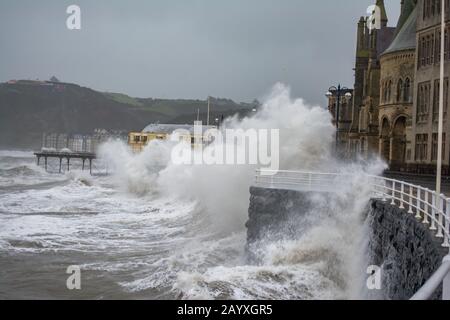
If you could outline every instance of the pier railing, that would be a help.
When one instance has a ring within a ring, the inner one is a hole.
[[[378,176],[367,175],[359,176],[348,174],[311,172],[283,171],[257,170],[254,186],[272,189],[293,190],[308,192],[338,192],[348,184],[355,183],[355,179],[364,179],[363,183],[367,184],[372,197],[377,198],[403,209],[409,214],[413,215],[430,229],[434,234],[436,238],[441,239],[443,247],[450,248],[450,198],[442,194],[438,194],[433,190],[402,181]],[[443,299],[450,299],[450,254],[445,258],[442,265],[418,292],[413,296],[412,300],[423,300],[430,299],[438,287],[443,283]]]

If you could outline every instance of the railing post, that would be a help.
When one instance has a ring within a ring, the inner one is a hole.
[[[416,199],[417,197],[416,204],[416,219],[420,219],[422,218],[421,213],[422,204],[421,193],[421,188],[419,187],[417,188],[417,192]]]
[[[395,205],[395,181],[392,181],[392,198],[391,205]]]
[[[409,185],[409,208],[408,212],[409,214],[413,214],[413,189],[412,185]]]
[[[437,238],[443,238],[443,234],[444,214],[444,197],[446,197],[442,194],[441,194],[438,200],[438,205],[437,210],[438,208],[438,231],[436,235]]]
[[[450,273],[449,271],[443,281],[443,295],[442,299],[445,300],[450,300]],[[444,258],[444,263],[449,262],[450,262],[450,255],[449,255]]]
[[[431,206],[432,204],[431,213],[431,225],[430,230],[435,231],[436,229],[436,214],[437,196],[436,192],[433,192],[431,195]]]
[[[400,200],[401,198],[400,203],[400,209],[404,209],[404,184],[405,183],[401,182],[401,195]]]
[[[446,202],[446,208],[445,212],[446,216],[445,219],[445,223],[444,240],[443,247],[450,247],[450,241],[449,237],[450,231],[450,220],[449,222],[450,216],[450,199],[447,199]]]
[[[436,209],[435,209],[437,205],[438,201],[437,200],[438,195],[434,192],[433,194],[432,192],[432,208],[431,212],[432,216],[431,221],[431,225],[430,230],[434,231],[437,230],[436,225]]]
[[[382,192],[383,199],[381,200],[384,202],[388,201],[387,200],[386,197],[388,188],[387,186],[387,182],[384,178],[383,180],[383,183],[382,183],[384,186],[381,192]]]
[[[425,189],[424,192],[425,192],[424,207],[424,218],[423,223],[425,224],[429,224],[429,219],[428,215],[429,211],[429,189]]]

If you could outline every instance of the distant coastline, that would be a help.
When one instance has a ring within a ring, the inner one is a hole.
[[[200,119],[207,119],[207,100],[136,98],[120,93],[106,93],[94,90],[74,84],[55,81],[12,80],[0,84],[0,148],[24,150],[35,149],[41,147],[42,133],[91,134],[97,129],[120,131],[137,131],[141,130],[150,123],[166,123],[183,124],[192,123],[199,114]],[[246,115],[260,103],[256,100],[251,103],[237,103],[229,99],[211,98],[211,117],[227,117],[237,114],[241,117]]]

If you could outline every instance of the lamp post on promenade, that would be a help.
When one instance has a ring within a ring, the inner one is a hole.
[[[441,203],[439,200],[439,196],[441,193],[442,165],[442,156],[443,150],[442,146],[443,140],[443,123],[444,101],[444,76],[445,54],[445,31],[446,27],[445,18],[446,20],[445,1],[447,0],[441,0],[441,27],[440,60],[440,80],[439,103],[439,109],[438,132],[438,144],[436,176],[436,192],[437,198],[435,202],[438,210],[441,210]],[[442,227],[438,227],[439,231],[436,237],[443,237],[442,231]]]
[[[344,97],[348,103],[352,97],[352,93],[350,92],[351,90],[346,87],[341,87],[340,83],[337,87],[333,86],[329,88],[327,93],[325,94],[328,99],[332,97],[336,97],[335,119],[336,127],[336,146],[335,144],[336,151],[335,149],[337,155],[338,152],[339,142],[339,128],[340,116],[341,98]]]

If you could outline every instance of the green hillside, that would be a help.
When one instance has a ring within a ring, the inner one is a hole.
[[[80,133],[87,134],[91,133],[96,129],[119,130],[125,132],[141,130],[150,123],[192,123],[197,117],[198,109],[202,118],[206,123],[207,102],[198,100],[143,99],[130,97],[124,94],[116,93],[103,93],[73,84],[54,82],[19,81],[14,83],[6,83],[0,84],[0,148],[38,148],[41,144],[42,133]],[[230,100],[211,98],[211,123],[217,118],[229,116],[238,113],[242,115],[251,111],[255,107],[251,104],[238,104]]]

